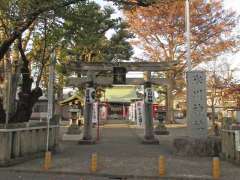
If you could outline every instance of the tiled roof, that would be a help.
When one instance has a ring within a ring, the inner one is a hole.
[[[107,88],[105,91],[105,96],[107,101],[110,102],[131,102],[131,99],[136,99],[138,98],[136,92],[136,87],[134,86],[114,86],[111,88]]]

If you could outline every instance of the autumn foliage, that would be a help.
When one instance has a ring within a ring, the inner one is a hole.
[[[138,7],[132,10],[126,11],[124,12],[130,25],[130,29],[137,35],[137,40],[133,43],[143,48],[148,58],[153,61],[168,61],[175,60],[179,61],[179,68],[182,69],[185,65],[185,55],[186,51],[185,44],[185,2],[180,0],[173,3],[165,3],[167,4],[160,3],[147,7]],[[195,0],[190,2],[191,30],[191,56],[194,66],[204,61],[212,60],[214,58],[226,52],[239,50],[239,39],[233,32],[239,18],[235,12],[229,10],[225,10],[221,1],[212,1],[208,3],[204,0]]]
[[[186,66],[185,25],[185,1],[181,0],[177,0],[171,3],[156,3],[146,7],[137,7],[133,9],[123,11],[130,26],[131,31],[136,34],[136,38],[132,43],[136,46],[144,50],[144,56],[138,58],[141,60],[160,61],[178,61],[178,65],[173,70],[166,73],[166,77],[172,82],[167,85],[167,100],[168,112],[167,114],[169,123],[173,121],[173,98],[174,100],[173,91],[180,93],[185,87],[184,74]],[[234,31],[240,17],[234,12],[229,10],[225,10],[221,1],[209,1],[209,4],[204,0],[194,0],[190,2],[190,13],[191,35],[191,56],[192,66],[195,67],[201,63],[216,59],[219,56],[227,52],[234,52],[239,50],[239,45],[240,39]]]

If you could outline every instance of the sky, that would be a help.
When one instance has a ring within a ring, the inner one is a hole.
[[[239,15],[240,13],[240,0],[224,0],[224,4],[227,9],[232,9],[238,12]],[[234,67],[239,66],[240,66],[240,52],[235,55],[231,56],[230,57],[229,55],[228,60],[232,62]],[[238,30],[239,34],[240,36],[240,21],[238,26],[239,32]]]
[[[222,57],[224,57],[223,59],[228,62],[232,64],[232,68],[236,69],[236,68],[240,67],[240,52],[238,53],[233,55],[231,54],[227,54]],[[224,5],[226,9],[231,9],[235,11],[240,15],[240,0],[222,0],[224,1]],[[99,3],[101,6],[110,5],[112,6],[112,3],[107,2],[103,0],[95,0],[95,2]],[[134,56],[141,56],[142,51],[140,49],[136,48],[134,48],[135,53]],[[116,12],[113,18],[116,17],[121,17],[122,15],[123,14],[119,11],[118,11],[116,7],[115,8]],[[114,32],[115,31],[111,30],[107,32],[106,36],[109,38]],[[237,32],[240,36],[240,23],[239,23]],[[235,72],[238,74],[240,80],[240,70],[239,72]]]
[[[224,59],[232,64],[232,68],[235,69],[239,69],[239,71],[236,71],[235,75],[240,81],[240,52],[234,55],[225,55]],[[232,9],[236,11],[237,11],[238,14],[240,14],[240,0],[222,0],[224,1],[224,5],[226,9]],[[103,6],[110,5],[110,6],[114,5],[112,3],[104,1],[105,0],[92,0]],[[134,72],[129,72],[127,75],[127,77],[142,77],[142,73]],[[114,7],[115,11],[116,11],[113,17],[114,18],[123,16],[121,15],[123,14],[119,11],[118,11],[116,7]],[[107,37],[111,37],[111,35],[115,32],[113,31],[108,31],[106,35]],[[139,49],[135,49],[135,55],[141,54],[141,52]],[[239,36],[240,34],[240,22],[238,26],[239,32]]]

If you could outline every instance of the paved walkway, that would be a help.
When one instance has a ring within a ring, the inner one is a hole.
[[[185,127],[174,127],[169,128],[170,132],[169,136],[159,136],[160,144],[158,145],[145,145],[141,144],[141,137],[143,133],[143,129],[139,129],[134,126],[129,126],[126,124],[119,122],[117,123],[104,125],[101,129],[101,138],[99,143],[95,145],[79,145],[75,142],[61,142],[61,152],[53,156],[53,166],[50,171],[52,173],[64,172],[65,173],[82,174],[89,175],[90,159],[92,153],[97,153],[99,158],[98,168],[99,167],[97,174],[103,179],[108,177],[117,178],[126,175],[131,179],[150,179],[158,176],[158,158],[160,154],[166,156],[167,174],[169,176],[186,177],[182,179],[187,179],[187,177],[199,177],[199,179],[210,179],[211,173],[211,158],[202,158],[180,157],[173,155],[172,139],[178,135],[183,135],[186,131]],[[227,162],[222,162],[222,179],[233,180],[239,180],[240,174],[239,167],[233,165]],[[42,159],[37,159],[21,164],[6,169],[10,170],[27,171],[38,172],[42,170]]]

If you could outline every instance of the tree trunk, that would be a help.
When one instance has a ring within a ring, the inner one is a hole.
[[[32,113],[32,109],[34,105],[38,100],[39,97],[42,96],[42,92],[41,88],[37,87],[31,91],[33,80],[30,75],[30,72],[28,64],[29,64],[24,52],[22,48],[22,43],[20,38],[19,43],[19,51],[20,51],[23,62],[22,69],[21,67],[22,80],[21,91],[18,93],[19,99],[17,103],[17,108],[15,113],[10,119],[9,123],[14,123],[25,122],[29,121],[30,118]]]
[[[9,121],[10,110],[11,108],[10,99],[11,85],[10,87],[11,81],[12,71],[12,67],[10,61],[10,52],[8,51],[5,57],[4,62],[4,80],[5,78],[4,87],[4,91],[5,89],[3,100],[3,107],[6,113],[6,116],[5,123],[8,119]]]
[[[167,78],[171,81],[170,82],[167,87],[167,94],[166,98],[167,110],[167,123],[174,123],[174,104],[173,89],[173,77],[172,72],[168,72],[167,74]]]
[[[174,98],[172,92],[173,90],[172,85],[168,85],[167,90],[167,95],[166,97],[167,101],[166,99],[167,105],[167,122],[170,123],[174,123],[174,107],[173,109],[174,102]]]
[[[29,121],[32,113],[32,109],[34,105],[38,100],[39,97],[42,96],[42,92],[41,88],[37,88],[28,93],[25,93],[22,91],[18,93],[19,99],[19,100],[17,103],[17,108],[16,112],[11,118],[9,122],[12,123],[26,122]]]
[[[211,113],[212,124],[214,128],[215,120],[215,108],[214,104],[212,104],[211,109],[212,112]]]

